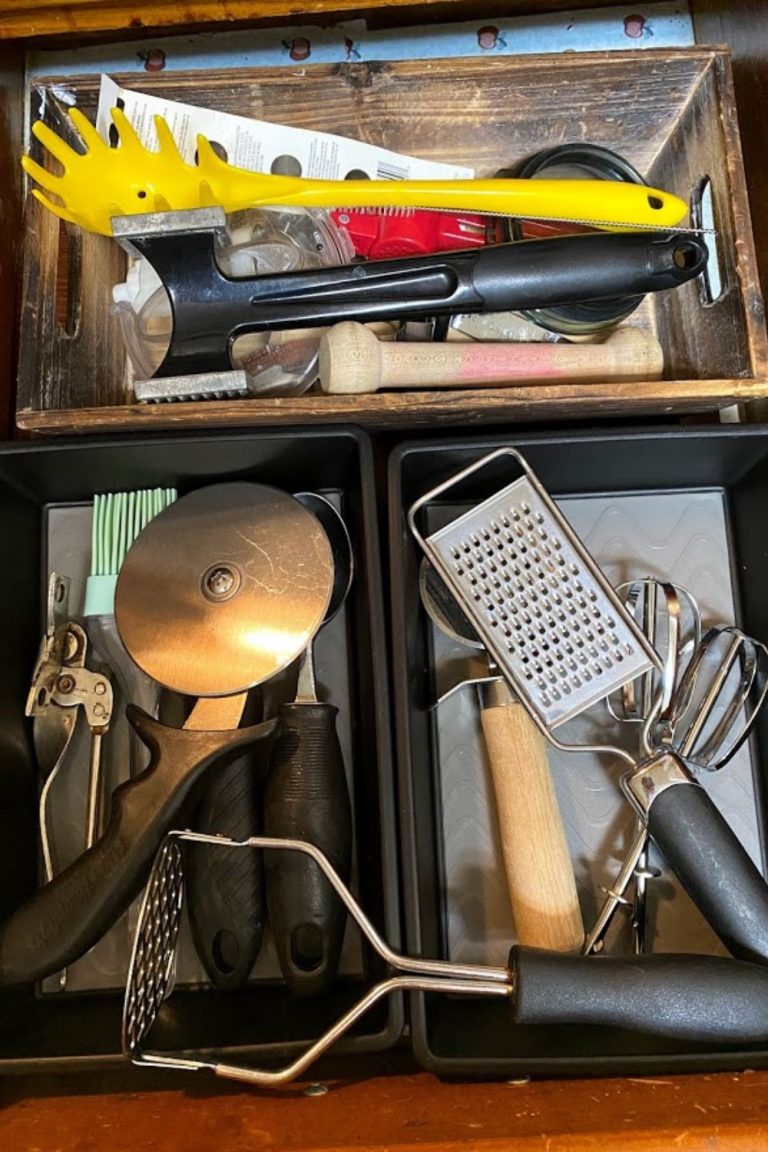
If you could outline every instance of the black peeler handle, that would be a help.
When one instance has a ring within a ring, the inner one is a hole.
[[[213,985],[221,990],[233,990],[245,985],[261,949],[266,921],[266,906],[262,853],[258,851],[243,852],[233,848],[218,847],[213,850],[201,844],[189,857],[186,867],[186,899],[191,931],[197,953]],[[205,792],[194,819],[197,831],[242,842],[260,832],[259,769],[252,751],[219,768],[204,781]]]
[[[726,1044],[764,1041],[768,1034],[768,974],[764,967],[722,957],[662,954],[630,957],[575,956],[515,947],[511,950],[509,965],[514,981],[512,1012],[516,1025],[594,1025],[615,1027],[697,1042]]]
[[[734,957],[768,964],[768,885],[735,834],[703,788],[696,782],[680,758],[671,753],[665,753],[638,767],[624,779],[623,786],[643,814],[650,834],[692,899]]]
[[[336,727],[337,708],[324,702],[284,704],[279,711],[280,727],[273,748],[272,761],[265,794],[264,829],[266,836],[308,841],[322,849],[345,883],[349,883],[351,868],[352,813],[343,760]],[[268,911],[283,976],[288,987],[297,995],[312,996],[327,992],[337,976],[346,922],[346,910],[313,860],[302,853],[274,850],[265,854]]]
[[[168,352],[155,375],[162,376],[231,370],[230,345],[243,332],[328,325],[343,320],[369,321],[478,312],[533,309],[671,289],[693,279],[706,266],[707,248],[699,237],[672,231],[580,234],[496,245],[476,250],[240,279],[228,278],[217,266],[213,228],[131,236],[131,246],[148,259],[168,290],[173,312],[173,332]]]
[[[96,843],[0,925],[0,987],[37,981],[66,967],[88,951],[118,919],[144,886],[158,844],[177,818],[196,778],[216,760],[272,735],[276,721],[236,730],[211,732],[168,728],[131,704],[127,710],[129,721],[152,753],[149,765],[142,773],[118,787],[113,793],[109,820],[105,832]]]

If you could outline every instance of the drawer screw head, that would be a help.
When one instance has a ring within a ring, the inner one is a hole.
[[[71,693],[75,686],[75,679],[70,675],[66,674],[58,677],[57,686],[58,690],[64,694]]]
[[[327,1085],[319,1082],[315,1082],[310,1084],[304,1089],[303,1094],[309,1097],[316,1097],[323,1096],[328,1093],[329,1089]]]

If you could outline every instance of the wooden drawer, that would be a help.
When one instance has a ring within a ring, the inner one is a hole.
[[[665,379],[631,384],[546,382],[532,386],[344,396],[318,395],[165,405],[137,405],[133,400],[118,318],[110,312],[111,286],[124,277],[125,256],[112,241],[61,224],[30,197],[25,208],[19,379],[16,420],[20,428],[37,434],[139,428],[350,421],[372,427],[429,426],[435,423],[472,423],[709,410],[768,396],[768,351],[727,53],[694,49],[470,60],[446,60],[213,73],[118,77],[118,82],[172,98],[310,128],[322,128],[429,159],[470,164],[484,177],[558,142],[583,139],[617,150],[654,184],[693,202],[709,180],[718,230],[716,241],[722,288],[712,301],[699,281],[649,297],[631,320],[656,332],[665,353]],[[99,89],[96,77],[66,77],[67,97],[93,118]],[[56,89],[32,101],[52,116]]]

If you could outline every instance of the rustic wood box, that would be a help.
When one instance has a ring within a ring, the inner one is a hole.
[[[111,285],[123,277],[125,257],[113,241],[63,225],[28,196],[26,207],[17,417],[19,428],[40,433],[232,424],[256,425],[345,420],[374,427],[453,424],[716,410],[732,403],[768,397],[768,353],[727,51],[697,48],[676,50],[338,66],[159,76],[117,77],[119,82],[187,101],[275,121],[328,130],[431,159],[469,163],[484,177],[545,147],[565,141],[589,140],[619,151],[653,183],[690,200],[699,196],[703,180],[711,181],[722,292],[713,303],[699,281],[647,301],[639,316],[657,332],[665,353],[664,380],[627,384],[546,384],[507,388],[342,396],[308,395],[296,398],[146,405],[134,403],[117,319],[110,314]],[[98,77],[67,77],[64,86],[93,117],[98,90]]]

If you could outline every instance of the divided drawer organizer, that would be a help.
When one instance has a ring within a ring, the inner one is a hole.
[[[1,609],[6,653],[0,678],[0,709],[3,752],[0,762],[3,798],[0,811],[1,920],[41,883],[38,823],[38,782],[31,728],[23,713],[45,617],[46,588],[51,567],[71,577],[70,610],[80,612],[90,549],[89,502],[95,492],[173,486],[181,495],[211,484],[244,481],[274,486],[287,492],[318,491],[341,505],[355,555],[355,575],[345,606],[315,646],[319,695],[339,707],[338,725],[352,801],[354,833],[353,875],[358,895],[381,933],[397,945],[399,926],[384,613],[370,443],[356,430],[329,429],[317,432],[142,439],[0,448],[0,526],[15,552]],[[179,985],[150,1039],[157,1051],[219,1053],[237,1049],[240,1057],[257,1064],[295,1054],[329,1027],[377,974],[350,925],[347,932],[340,976],[329,993],[306,1001],[287,991],[266,941],[252,979],[240,991],[217,992],[205,984],[189,950],[177,969]],[[55,980],[0,990],[0,1071],[71,1070],[90,1066],[127,1068],[120,1050],[120,1022],[129,936],[124,919],[109,935],[123,948],[110,974],[108,938],[68,970],[66,990],[60,991]],[[346,1051],[368,1051],[392,1045],[402,1032],[402,1002],[391,998],[373,1011],[344,1043]],[[87,772],[87,749],[63,767],[61,774]],[[181,827],[195,826],[189,809],[178,818]]]
[[[425,616],[419,597],[420,553],[405,518],[415,500],[499,447],[518,449],[613,584],[648,577],[672,580],[689,589],[700,603],[703,625],[731,621],[759,640],[768,636],[764,510],[768,489],[768,435],[756,428],[599,432],[584,434],[508,434],[485,440],[410,441],[391,454],[389,475],[393,669],[401,809],[401,850],[409,952],[469,964],[504,964],[514,938],[489,771],[480,730],[477,688],[464,687],[435,707],[438,696],[468,676],[468,649],[446,640]],[[559,1076],[648,1074],[767,1067],[768,1046],[693,1043],[592,1026],[514,1027],[504,1001],[413,993],[411,1007],[413,1047],[421,1064],[443,1075]],[[575,871],[586,931],[591,928],[602,899],[600,888],[612,886],[635,831],[635,817],[619,786],[621,763],[587,753],[548,748],[548,758]],[[764,768],[768,721],[765,711],[750,740],[720,772],[698,773],[701,782],[763,873],[766,821]],[[662,873],[649,883],[647,929],[650,952],[728,954],[654,848],[649,859]],[[509,483],[509,466],[498,462],[432,507],[432,532]],[[567,743],[623,743],[604,703],[556,732]],[[632,952],[628,921],[618,914],[606,951],[626,956]],[[636,754],[637,735],[622,746]]]
[[[319,395],[141,406],[133,401],[117,318],[109,313],[111,285],[123,279],[125,256],[112,240],[69,229],[28,196],[24,229],[24,273],[16,423],[33,434],[140,428],[347,421],[374,427],[428,426],[435,421],[456,424],[713,410],[768,395],[766,338],[727,51],[704,48],[476,60],[438,60],[375,65],[315,66],[287,69],[114,77],[122,85],[244,115],[347,135],[424,158],[473,165],[478,176],[490,176],[548,146],[581,139],[603,145],[624,155],[650,182],[696,204],[708,180],[712,193],[720,287],[695,282],[647,301],[631,322],[651,326],[666,354],[664,380],[626,384],[541,383],[533,386],[358,396]],[[97,76],[56,78],[91,118],[97,101]],[[30,96],[33,117],[44,104],[54,123],[64,108],[42,79]]]

